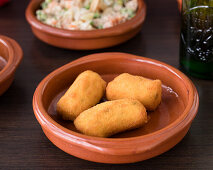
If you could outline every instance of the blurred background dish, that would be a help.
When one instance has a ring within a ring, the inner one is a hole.
[[[99,53],[83,57],[65,65],[54,71],[41,81],[34,94],[33,101],[33,109],[36,117],[48,139],[61,149],[66,152],[77,157],[91,161],[106,163],[128,163],[140,161],[156,156],[168,150],[181,141],[186,134],[198,110],[199,100],[197,90],[189,79],[182,73],[173,67],[159,61],[124,53]],[[149,122],[144,126],[140,128],[115,135],[110,138],[101,138],[84,135],[78,132],[71,121],[64,121],[56,114],[56,103],[72,83],[79,74],[86,70],[91,70],[96,72],[101,75],[104,80],[108,82],[118,75],[125,72],[135,75],[143,76],[152,79],[159,79],[163,82],[162,102],[156,110],[148,113],[150,117]]]
[[[49,44],[57,47],[64,48],[79,50],[85,50],[105,48],[119,44],[128,40],[137,34],[141,29],[141,27],[145,19],[146,11],[146,6],[143,0],[138,0],[138,7],[136,15],[131,19],[123,23],[114,26],[109,28],[103,29],[85,31],[77,30],[69,30],[58,28],[53,27],[43,23],[36,18],[36,12],[40,7],[42,0],[32,0],[29,4],[26,10],[26,18],[30,25],[32,30],[36,37],[45,42]]]
[[[23,53],[21,48],[18,43],[14,40],[8,37],[0,35],[0,95],[1,95],[8,89],[12,82],[13,81],[15,72],[22,59]]]

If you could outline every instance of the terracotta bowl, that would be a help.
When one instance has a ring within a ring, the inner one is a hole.
[[[15,72],[22,59],[23,53],[21,47],[19,46],[17,42],[12,39],[5,36],[1,36],[0,34],[0,95],[1,95],[8,89],[12,82],[13,81]]]
[[[80,158],[95,162],[110,163],[128,163],[140,161],[156,156],[168,150],[178,143],[186,134],[197,112],[199,103],[198,94],[192,82],[182,73],[178,70],[164,63],[155,60],[123,53],[99,53],[80,58],[56,70],[43,79],[35,91],[33,99],[33,107],[35,115],[43,130],[46,135],[57,147],[70,154]],[[150,119],[148,123],[141,128],[117,134],[109,138],[101,138],[84,135],[77,131],[71,121],[64,121],[56,114],[56,104],[59,99],[80,73],[88,69],[99,73],[105,81],[109,82],[116,76],[125,72],[136,75],[140,75],[152,79],[160,79],[163,83],[163,89],[162,102],[154,112],[149,112]]]
[[[113,46],[119,44],[128,40],[137,34],[140,30],[143,23],[145,19],[146,10],[146,6],[143,0],[138,0],[138,10],[136,16],[130,20],[123,23],[110,28],[98,30],[84,31],[76,31],[61,29],[46,25],[36,19],[35,12],[40,6],[42,0],[32,0],[29,4],[26,10],[26,18],[31,26],[32,30],[36,37],[45,42],[51,45],[58,47],[70,49],[81,50],[85,50],[98,49]]]

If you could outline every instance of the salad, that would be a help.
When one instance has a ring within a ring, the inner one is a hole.
[[[36,13],[37,19],[46,24],[54,27],[66,29],[71,30],[87,30],[102,29],[111,27],[124,22],[130,19],[135,16],[138,6],[138,0],[45,0],[41,5],[41,9],[37,10]]]

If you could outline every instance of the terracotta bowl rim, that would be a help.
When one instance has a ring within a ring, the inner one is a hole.
[[[114,36],[124,34],[136,28],[142,23],[144,22],[146,14],[146,5],[144,1],[145,0],[138,0],[140,8],[138,10],[135,16],[131,19],[125,22],[109,28],[97,30],[69,30],[58,28],[53,27],[43,23],[37,19],[34,13],[33,12],[34,7],[39,5],[41,0],[31,0],[31,1],[27,7],[25,14],[27,20],[30,25],[35,28],[45,33],[60,37],[68,38],[83,39],[90,39],[103,37]]]
[[[157,138],[159,141],[152,143],[148,146],[141,146],[141,150],[150,150],[150,146],[152,148],[179,132],[192,122],[197,113],[199,102],[198,94],[196,89],[190,80],[181,72],[175,68],[169,65],[162,62],[156,60],[124,53],[98,53],[96,54],[92,54],[73,61],[57,69],[44,78],[40,83],[36,89],[33,98],[33,107],[34,113],[37,119],[43,128],[53,133],[63,140],[73,143],[73,142],[85,147],[88,149],[93,149],[99,152],[103,152],[111,150],[113,154],[117,154],[119,155],[128,153],[125,151],[128,150],[130,154],[133,151],[130,151],[132,146],[129,144],[138,143],[145,142],[149,140],[155,139],[160,136],[164,136],[161,138]],[[141,136],[125,138],[105,138],[95,137],[89,136],[72,131],[64,127],[56,122],[49,116],[42,103],[42,93],[49,81],[57,75],[61,73],[71,67],[74,66],[83,64],[89,61],[92,62],[96,61],[113,59],[117,59],[120,58],[127,60],[139,61],[144,63],[153,64],[159,67],[166,69],[182,80],[186,87],[188,87],[188,92],[189,100],[187,105],[184,110],[182,115],[176,120],[172,123],[162,129],[161,129],[149,134]],[[121,148],[117,153],[115,150],[101,146],[99,146],[103,144],[108,145],[115,148],[119,146],[121,141],[124,152],[121,151]],[[101,56],[104,54],[104,57]],[[107,153],[110,154],[110,152]]]
[[[14,40],[6,36],[0,35],[0,43],[4,45],[4,46],[8,52],[8,60],[6,64],[2,70],[0,72],[0,82],[1,82],[8,78],[16,69],[20,63],[23,57],[23,52],[19,44]]]

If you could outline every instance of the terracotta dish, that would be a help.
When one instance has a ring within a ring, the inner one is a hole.
[[[145,19],[146,11],[146,6],[143,0],[138,0],[138,10],[136,16],[129,20],[124,23],[120,24],[110,28],[87,31],[76,31],[61,29],[46,25],[36,19],[35,12],[40,6],[42,0],[32,0],[29,4],[26,10],[26,18],[30,25],[34,34],[41,40],[51,45],[58,47],[70,49],[81,50],[87,50],[104,48],[112,46],[119,44],[128,40],[137,34],[140,30],[143,23]]]
[[[109,163],[128,163],[140,161],[159,155],[168,150],[178,143],[186,134],[197,112],[199,101],[196,89],[190,80],[182,73],[178,70],[164,63],[155,60],[123,53],[101,53],[83,57],[74,61],[56,70],[43,79],[35,91],[33,99],[33,107],[35,115],[43,130],[46,135],[57,147],[70,154],[80,158],[96,162]],[[136,75],[140,75],[152,79],[160,79],[163,84],[162,102],[155,111],[149,112],[150,120],[145,126],[137,129],[120,133],[109,138],[91,137],[78,132],[71,121],[64,121],[56,114],[56,104],[59,99],[80,73],[88,69],[99,73],[105,81],[109,82],[116,76],[125,72]]]
[[[1,95],[8,89],[12,82],[13,81],[15,72],[22,59],[23,53],[21,48],[16,41],[15,41],[10,38],[3,36],[0,35],[0,95]]]

